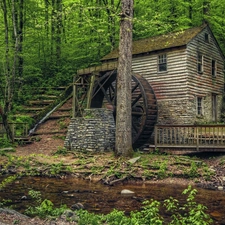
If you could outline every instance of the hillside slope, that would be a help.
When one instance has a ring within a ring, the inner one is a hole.
[[[60,107],[55,111],[44,121],[41,124],[40,123],[32,134],[32,140],[34,140],[31,144],[23,145],[19,145],[16,149],[18,154],[20,151],[22,155],[26,154],[31,154],[32,152],[38,154],[44,154],[48,155],[56,151],[60,148],[62,148],[64,144],[64,140],[66,136],[67,130],[67,128],[70,122],[72,107],[72,98],[70,98]]]

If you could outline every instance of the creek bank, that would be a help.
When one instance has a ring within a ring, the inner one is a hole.
[[[0,225],[10,225],[14,224],[25,225],[74,225],[72,224],[76,225],[78,220],[78,219],[75,212],[70,210],[66,210],[61,216],[55,219],[41,219],[37,217],[32,218],[20,213],[16,212],[15,210],[9,209],[5,208],[7,209],[0,208]],[[73,220],[74,221],[69,221],[69,220]]]
[[[174,181],[178,184],[191,184],[197,187],[208,189],[225,191],[225,155],[223,154],[209,154],[205,154],[194,156],[186,155],[177,156],[177,155],[146,153],[136,153],[133,159],[120,158],[115,158],[113,153],[96,153],[98,154],[79,152],[70,152],[59,149],[58,151],[50,152],[47,154],[29,154],[26,152],[8,152],[0,155],[0,174],[7,176],[32,176],[53,177],[57,177],[61,179],[65,179],[71,176],[95,182],[99,182],[105,185],[115,185],[125,183],[173,183]]]
[[[14,183],[22,176],[58,177],[66,182],[67,178],[73,177],[108,186],[116,186],[126,184],[162,184],[166,186],[168,184],[188,186],[190,184],[195,187],[213,190],[220,192],[224,192],[225,186],[225,154],[204,153],[196,155],[174,155],[151,152],[144,153],[142,152],[136,152],[133,159],[120,158],[116,158],[112,152],[103,153],[71,152],[59,147],[51,148],[52,143],[59,146],[63,144],[63,140],[46,136],[39,141],[29,146],[15,148],[17,150],[13,152],[7,151],[0,153],[0,172],[2,175],[0,181],[3,181],[3,177],[15,176]],[[71,224],[59,217],[56,221],[42,220],[38,218],[21,219],[20,225],[39,224],[54,224],[56,225]],[[14,222],[18,220],[17,215],[13,216],[5,213],[3,218],[8,217],[8,222],[0,220],[0,222],[7,224],[14,224],[11,218],[15,217]],[[224,190],[218,191],[219,187]],[[5,184],[7,189],[7,181]]]
[[[8,187],[8,191],[4,195],[6,199],[11,199],[6,196],[17,196],[12,203],[21,213],[21,207],[24,208],[24,204],[29,205],[31,200],[29,196],[26,200],[18,204],[17,199],[27,193],[30,188],[34,190],[41,190],[38,188],[42,187],[43,199],[50,199],[56,205],[61,204],[65,204],[70,208],[74,206],[76,202],[81,202],[88,211],[99,213],[109,213],[104,210],[111,210],[116,208],[127,212],[128,208],[127,207],[135,206],[136,210],[141,208],[141,203],[146,200],[154,199],[158,201],[162,202],[170,196],[182,201],[186,198],[180,195],[187,186],[186,184],[181,186],[177,183],[177,179],[169,179],[157,181],[153,184],[147,185],[149,184],[128,185],[124,184],[112,186],[103,185],[99,183],[95,184],[94,181],[81,181],[80,179],[70,178],[64,179],[33,177],[22,177],[14,185]],[[219,216],[219,221],[224,218],[223,206],[225,202],[224,194],[221,192],[199,189],[196,201],[210,207],[208,213],[212,214],[214,218]],[[121,191],[126,189],[134,192],[134,195],[121,195]],[[58,204],[55,201],[57,198]],[[15,189],[16,193],[12,190]],[[16,206],[13,202],[17,203]],[[122,207],[122,202],[124,202]]]

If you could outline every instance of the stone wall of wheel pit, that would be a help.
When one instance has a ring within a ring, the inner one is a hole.
[[[108,109],[102,108],[86,109],[83,117],[72,118],[70,123],[64,144],[64,147],[70,150],[79,151],[91,151],[96,152],[113,151],[115,147],[115,123],[112,111]]]

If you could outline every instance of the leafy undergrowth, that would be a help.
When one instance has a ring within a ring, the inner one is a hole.
[[[207,225],[212,224],[212,220],[206,212],[207,208],[203,205],[196,202],[195,197],[198,190],[194,189],[189,185],[187,189],[184,190],[182,194],[186,196],[186,201],[181,204],[179,201],[171,197],[163,201],[162,203],[153,199],[149,200],[143,202],[143,207],[137,211],[132,211],[128,216],[122,211],[114,209],[108,214],[99,214],[89,213],[88,211],[81,209],[74,210],[68,209],[66,205],[61,205],[60,207],[56,208],[50,200],[46,199],[42,199],[40,194],[38,191],[30,190],[29,195],[37,202],[32,206],[28,207],[24,212],[29,216],[35,216],[39,218],[46,219],[53,222],[55,224],[59,224],[52,221],[60,218],[69,223],[69,224],[86,225],[102,225],[100,224],[109,225],[138,225],[149,224],[160,225],[164,224],[175,225],[187,224],[198,225]],[[163,208],[167,212],[167,216],[161,214],[161,210]],[[58,223],[61,224],[66,224],[64,223]]]

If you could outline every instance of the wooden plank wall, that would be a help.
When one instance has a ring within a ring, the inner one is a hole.
[[[222,98],[224,87],[224,75],[223,73],[224,65],[223,57],[220,52],[216,41],[208,28],[205,29],[185,46],[177,48],[159,51],[150,53],[147,55],[133,57],[133,61],[132,68],[134,72],[142,74],[143,76],[152,86],[157,98],[159,109],[159,122],[166,123],[183,123],[208,122],[212,122],[212,93],[217,95],[217,119],[219,121],[222,102]],[[158,54],[167,54],[167,71],[163,72],[158,71]],[[205,112],[204,116],[197,116],[196,109],[196,97],[204,97],[203,112]],[[203,73],[199,74],[197,70],[197,54],[198,52],[202,54],[204,59],[203,64]],[[216,60],[216,65],[217,69],[215,78],[212,75],[212,60]],[[205,32],[208,32],[209,36],[209,43],[205,43]]]
[[[217,44],[209,30],[205,28],[202,33],[201,33],[188,44],[187,49],[187,60],[188,82],[188,94],[191,96],[199,95],[197,96],[205,96],[209,93],[220,94],[220,96],[223,92],[224,82],[224,76],[223,71],[224,65],[223,59],[218,49]],[[197,57],[197,52],[203,55],[203,74],[199,74],[197,71],[197,67],[196,63]],[[216,61],[217,73],[215,78],[212,77],[211,71],[211,67],[212,59]],[[205,31],[210,35],[209,39],[209,43],[206,43],[204,39]]]
[[[167,71],[163,72],[158,72],[158,54],[152,54],[140,57],[133,58],[132,68],[134,72],[142,74],[145,79],[147,79],[153,88],[156,95],[157,100],[164,100],[183,99],[187,99],[187,82],[186,59],[186,52],[184,48],[165,52],[163,53],[167,54]]]
[[[203,96],[208,93],[223,94],[224,77],[223,72],[224,65],[223,59],[218,50],[215,39],[214,40],[210,34],[210,43],[205,43],[204,38],[205,30],[200,34],[187,45],[187,49],[183,48],[169,51],[164,51],[167,55],[167,63],[168,67],[166,72],[158,72],[157,66],[158,54],[162,54],[164,52],[152,53],[148,55],[136,57],[133,58],[133,63],[132,68],[134,72],[142,74],[149,82],[152,86],[154,90],[158,100],[168,99],[187,99],[188,97],[198,95]],[[203,66],[204,70],[203,74],[198,74],[197,69],[197,51],[203,54],[204,59]],[[215,78],[212,78],[211,71],[211,63],[212,59],[216,60],[217,74]]]

